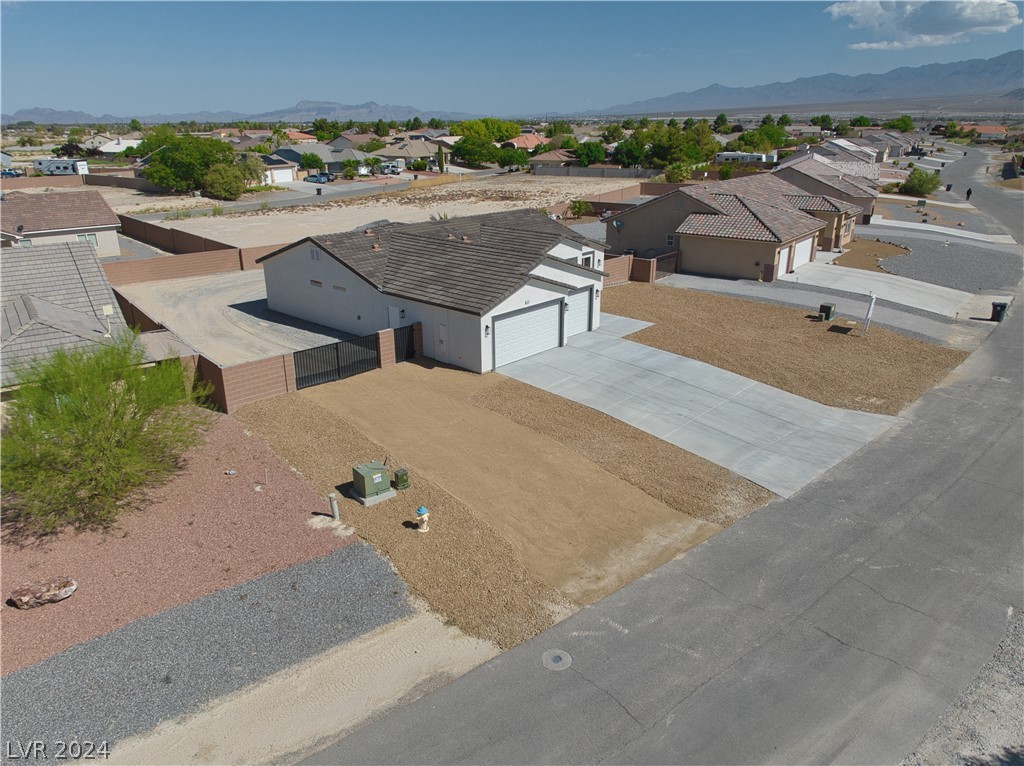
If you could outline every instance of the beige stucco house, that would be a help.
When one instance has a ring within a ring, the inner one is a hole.
[[[94,190],[42,193],[15,192],[5,193],[0,204],[0,247],[27,247],[42,244],[85,242],[93,245],[100,257],[120,256],[120,248],[117,235],[121,222],[99,192]]]

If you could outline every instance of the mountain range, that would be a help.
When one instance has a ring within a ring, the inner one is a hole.
[[[728,87],[716,83],[695,91],[680,93],[617,105],[588,113],[599,115],[650,114],[696,110],[754,107],[776,107],[803,104],[823,104],[862,101],[877,102],[913,98],[971,95],[987,95],[1012,96],[1008,91],[1019,88],[1024,80],[1024,50],[1017,50],[989,59],[974,59],[960,62],[898,68],[882,74],[842,75],[833,73],[750,87]]]
[[[988,59],[975,59],[951,63],[898,68],[883,74],[843,75],[833,73],[750,87],[728,87],[716,83],[692,92],[684,92],[583,112],[584,116],[652,114],[758,107],[784,107],[794,105],[819,105],[857,102],[890,103],[898,110],[900,100],[973,96],[992,96],[1011,112],[1023,109],[1021,84],[1024,80],[1024,50],[1016,50]],[[372,101],[356,105],[306,100],[289,107],[258,114],[246,114],[230,111],[147,115],[137,117],[142,123],[153,124],[196,121],[202,123],[227,123],[240,121],[300,123],[319,118],[342,121],[374,122],[379,119],[402,121],[418,116],[424,119],[462,120],[480,116],[461,112],[428,111],[405,105],[382,105]],[[128,123],[132,117],[105,115],[97,117],[80,111],[65,111],[37,107],[0,115],[0,120],[5,126],[25,120],[40,124],[95,124]]]

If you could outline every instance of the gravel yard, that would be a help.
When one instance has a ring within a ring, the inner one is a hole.
[[[908,255],[883,260],[881,266],[889,273],[933,284],[974,293],[994,291],[1014,291],[1022,276],[1022,252],[1019,246],[984,245],[953,238],[946,242],[933,238],[906,236],[901,233],[898,238],[912,251]]]
[[[250,579],[327,553],[354,542],[355,536],[339,537],[327,531],[310,529],[306,522],[312,512],[325,508],[325,498],[255,436],[247,435],[240,424],[226,416],[218,416],[203,444],[189,452],[182,471],[167,484],[152,491],[143,510],[126,514],[110,532],[65,533],[31,544],[12,541],[10,527],[4,528],[2,582],[4,595],[24,583],[64,576],[79,580],[78,592],[59,604],[28,610],[4,607],[0,612],[3,635],[2,668],[5,675],[131,622]],[[224,475],[225,470],[237,470],[236,476]]]
[[[163,225],[205,236],[239,247],[269,245],[296,241],[306,236],[347,231],[381,219],[399,222],[421,222],[433,215],[464,216],[525,208],[545,207],[631,185],[631,179],[612,179],[541,177],[525,174],[509,174],[467,179],[461,182],[313,205],[192,219],[168,221]]]
[[[628,339],[690,357],[827,405],[894,416],[931,388],[967,357],[967,352],[939,347],[874,326],[864,338],[855,329],[849,334],[830,330],[850,327],[846,322],[819,323],[803,310],[666,286],[631,283],[606,289],[602,295],[603,311],[655,323]]]
[[[846,250],[843,254],[832,260],[832,263],[841,266],[871,271],[886,272],[880,265],[881,260],[893,260],[908,253],[909,249],[887,242],[871,239],[854,238],[848,245]]]
[[[986,234],[1005,234],[1005,229],[989,215],[977,209],[952,208],[938,205],[932,205],[921,208],[917,207],[916,202],[905,203],[885,201],[876,203],[876,214],[881,215],[886,219],[945,226],[955,229]]]

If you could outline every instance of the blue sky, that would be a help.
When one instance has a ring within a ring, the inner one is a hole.
[[[697,89],[716,82],[731,86],[756,85],[831,72],[844,74],[879,73],[898,67],[990,57],[1022,47],[1021,2],[969,0],[895,3],[866,0],[839,2],[520,2],[46,2],[0,2],[0,104],[4,113],[37,106],[123,116],[228,110],[250,114],[288,107],[301,100],[409,105],[422,109],[505,115],[580,111]]]

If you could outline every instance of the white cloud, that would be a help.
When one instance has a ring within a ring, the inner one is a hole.
[[[866,30],[880,40],[860,42],[848,46],[855,50],[899,50],[918,47],[935,46],[965,42],[975,35],[1004,33],[1023,23],[1017,5],[1009,0],[963,0],[919,2],[898,2],[891,0],[844,0],[828,6],[826,10],[834,20],[849,18],[849,28]]]

